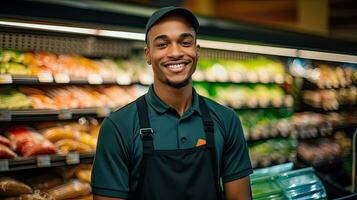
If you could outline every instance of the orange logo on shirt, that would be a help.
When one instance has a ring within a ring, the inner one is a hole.
[[[204,139],[198,139],[197,144],[196,142],[196,147],[202,146],[206,144],[206,140]]]

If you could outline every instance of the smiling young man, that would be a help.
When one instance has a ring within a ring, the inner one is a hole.
[[[96,200],[105,199],[186,200],[214,200],[225,199],[230,200],[251,199],[249,175],[252,171],[246,142],[243,135],[241,124],[234,111],[198,95],[192,87],[192,75],[195,71],[200,50],[196,40],[199,24],[195,16],[186,9],[174,7],[164,7],[153,13],[146,26],[146,41],[147,45],[144,50],[147,63],[151,65],[154,73],[154,83],[146,94],[134,102],[115,112],[105,119],[101,128],[92,174],[92,191]],[[223,190],[220,183],[222,179]]]

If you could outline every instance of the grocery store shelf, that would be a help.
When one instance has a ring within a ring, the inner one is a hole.
[[[304,77],[304,82],[302,88],[307,89],[313,90],[320,89],[320,90],[323,89],[327,90],[332,89],[338,89],[349,88],[357,85],[356,83],[352,83],[348,85],[335,87],[325,87],[327,86],[323,87],[320,87],[314,82],[309,79],[305,78]]]
[[[0,110],[0,122],[13,121],[31,121],[54,120],[66,120],[77,119],[84,116],[103,117],[107,116],[113,111],[118,108],[100,107],[97,108],[93,108],[73,109],[55,110],[47,109],[30,109],[16,110],[12,110],[4,109]]]
[[[279,138],[287,138],[291,136],[291,134],[289,133],[283,133],[279,132],[275,134],[271,133],[263,134],[265,135],[254,136],[251,134],[247,134],[245,137],[246,141],[249,142],[255,142],[262,141],[270,139]]]
[[[92,163],[95,154],[94,152],[88,153],[81,153],[73,152],[66,155],[41,155],[34,157],[28,158],[6,159],[0,159],[0,172],[18,171],[19,170],[32,169],[50,167],[55,167],[80,164],[88,163]]]
[[[314,107],[310,105],[303,102],[301,102],[301,106],[300,107],[297,111],[297,112],[310,111],[318,113],[326,113],[334,111],[352,111],[357,109],[357,104],[353,105],[339,105],[338,109],[329,109],[329,110],[317,107]]]
[[[16,84],[17,85],[40,85],[47,84],[45,85],[64,84],[79,85],[84,84],[97,85],[110,84],[127,85],[131,85],[139,83],[137,82],[133,82],[127,81],[125,82],[118,79],[112,78],[114,79],[105,79],[99,76],[91,76],[87,78],[71,78],[67,75],[61,74],[61,76],[53,76],[50,74],[44,74],[36,76],[17,75],[1,74],[0,75],[0,85]]]
[[[301,156],[297,155],[297,162],[301,162],[299,163],[302,164],[306,166],[312,166],[316,168],[324,167],[330,165],[336,165],[344,162],[345,161],[350,160],[352,159],[352,155],[342,155],[338,157],[328,158],[323,159],[325,160],[315,160],[310,162],[303,159]]]

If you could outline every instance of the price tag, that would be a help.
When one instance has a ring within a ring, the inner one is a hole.
[[[1,159],[0,162],[0,171],[8,171],[9,169],[9,163],[7,159]]]
[[[104,117],[109,116],[109,115],[111,111],[112,110],[108,107],[101,107],[97,108],[96,112],[98,117]]]
[[[127,85],[131,84],[132,81],[131,80],[130,76],[127,74],[122,74],[118,75],[116,80],[119,85]]]
[[[103,79],[100,75],[96,74],[90,74],[88,77],[88,83],[91,84],[101,84],[103,83]]]
[[[63,120],[73,119],[72,118],[72,112],[69,110],[60,110],[59,114],[58,115],[58,119]]]
[[[12,79],[11,75],[7,74],[0,74],[0,84],[11,84],[13,82]]]
[[[67,154],[66,159],[66,163],[69,165],[75,164],[79,164],[80,162],[80,157],[78,153],[79,152],[71,152]]]
[[[39,82],[44,83],[49,83],[53,82],[53,78],[52,73],[48,72],[41,72],[38,74],[38,78]]]
[[[60,73],[59,74],[55,74],[54,77],[56,83],[69,83],[70,81],[70,76],[69,78],[68,74]]]
[[[11,111],[9,110],[0,110],[0,121],[11,121]]]
[[[49,155],[39,155],[41,156],[37,156],[37,167],[47,167],[51,166],[51,159]]]

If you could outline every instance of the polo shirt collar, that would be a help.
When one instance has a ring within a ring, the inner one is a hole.
[[[149,104],[159,113],[162,114],[169,110],[170,108],[170,106],[168,105],[157,96],[154,90],[153,85],[151,85],[147,94],[146,95],[146,99]],[[191,107],[192,108],[188,108],[198,113],[201,115],[201,111],[199,107],[199,97],[197,93],[193,87],[193,97],[192,95],[193,101]]]

